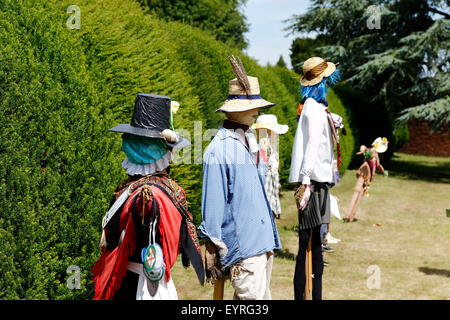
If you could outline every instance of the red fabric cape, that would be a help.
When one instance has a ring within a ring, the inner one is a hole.
[[[165,278],[166,282],[170,280],[170,269],[175,263],[179,252],[180,230],[182,218],[172,201],[159,189],[155,187],[152,190],[154,198],[158,204],[160,212],[160,223],[159,228],[165,264],[166,264]]]
[[[131,214],[130,207],[134,199],[141,189],[137,189],[127,200],[121,214],[119,226],[119,230],[125,230],[124,238],[120,244],[111,252],[103,250],[100,258],[94,265],[91,271],[94,275],[93,280],[95,284],[95,291],[94,300],[109,300],[113,299],[115,291],[119,289],[123,278],[126,273],[126,270],[128,262],[128,257],[135,252],[136,238],[135,228]]]
[[[119,230],[125,230],[124,238],[120,244],[111,252],[103,251],[101,257],[94,265],[92,270],[95,287],[95,291],[94,300],[112,300],[115,292],[120,288],[122,280],[125,275],[129,257],[134,253],[136,245],[136,231],[131,212],[131,206],[135,197],[139,197],[136,201],[136,209],[140,212],[142,201],[140,192],[142,188],[138,188],[127,200],[121,214],[119,226]],[[159,228],[162,247],[166,268],[164,277],[167,283],[170,278],[170,269],[175,263],[179,252],[180,234],[180,230],[182,219],[181,215],[171,200],[159,188],[151,187],[153,198],[158,204],[160,216]],[[148,201],[145,212],[150,212],[152,202]]]

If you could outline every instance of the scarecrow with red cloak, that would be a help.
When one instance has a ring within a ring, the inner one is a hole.
[[[135,300],[179,299],[170,272],[181,250],[182,262],[185,267],[191,262],[202,285],[204,281],[204,270],[200,248],[195,226],[191,215],[188,211],[185,192],[170,176],[170,165],[173,159],[173,149],[188,147],[190,142],[173,132],[173,116],[179,105],[166,96],[139,93],[136,98],[133,116],[130,124],[120,124],[108,131],[122,132],[122,149],[127,156],[121,165],[127,172],[129,178],[120,183],[115,190],[111,205],[102,222],[103,233],[100,241],[101,257],[94,265],[92,270],[95,287],[94,300],[128,299]]]

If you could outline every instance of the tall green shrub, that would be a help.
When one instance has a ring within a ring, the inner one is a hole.
[[[0,299],[55,299],[88,297],[89,268],[97,255],[96,245],[99,222],[108,205],[112,185],[121,173],[115,165],[117,140],[103,134],[112,123],[112,114],[108,106],[110,93],[107,87],[101,87],[93,78],[77,35],[64,28],[63,13],[55,10],[46,2],[34,3],[18,1],[0,1],[0,90],[1,94],[0,107],[0,232],[2,246],[0,264],[1,283]],[[78,265],[81,271],[81,290],[69,290],[66,285],[67,269],[71,265]]]

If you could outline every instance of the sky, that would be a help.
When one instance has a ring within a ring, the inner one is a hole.
[[[248,40],[249,45],[245,52],[249,56],[257,60],[260,65],[265,66],[268,62],[272,65],[276,64],[281,54],[289,68],[291,68],[290,58],[289,57],[292,40],[300,35],[294,35],[286,36],[288,32],[282,30],[289,25],[282,21],[290,18],[295,14],[305,13],[310,5],[311,0],[248,0],[243,9],[245,15],[250,26],[249,32],[245,35]]]

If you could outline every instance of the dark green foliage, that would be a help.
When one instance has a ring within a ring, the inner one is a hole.
[[[342,82],[334,87],[334,91],[339,98],[345,105],[349,111],[349,115],[348,119],[353,130],[354,142],[354,150],[359,150],[359,146],[362,144],[369,147],[377,137],[386,137],[390,143],[389,147],[385,154],[385,158],[389,158],[393,152],[392,121],[386,121],[385,118],[386,111],[383,105],[378,105],[375,103],[371,103],[365,99],[364,93],[355,89],[347,82]],[[360,167],[360,158],[353,156],[353,159],[350,163],[352,167]]]
[[[77,36],[59,23],[53,21],[65,22],[61,11],[51,10],[45,3],[34,6],[24,1],[2,2],[0,4],[0,60],[1,64],[0,81],[0,125],[0,194],[0,240],[2,244],[0,264],[1,284],[0,299],[58,299],[85,297],[89,289],[89,268],[97,255],[96,240],[92,236],[98,233],[98,224],[110,201],[111,187],[119,176],[120,169],[115,166],[115,156],[113,151],[118,149],[117,140],[103,134],[112,123],[108,105],[109,92],[106,87],[102,88],[92,78]],[[82,290],[69,290],[65,284],[67,276],[66,269],[71,265],[77,265],[82,269],[81,282]]]
[[[302,75],[302,70],[303,62],[307,60],[308,58],[316,56],[322,56],[320,48],[326,44],[321,40],[320,34],[317,38],[298,38],[294,39],[291,45],[290,51],[291,51],[290,57],[292,66],[294,71]],[[323,57],[326,59],[328,57]]]
[[[445,122],[440,119],[449,119],[450,108],[446,103],[450,92],[449,51],[450,30],[449,26],[448,1],[432,0],[315,0],[307,13],[293,17],[289,29],[294,32],[317,32],[326,45],[321,49],[322,55],[333,61],[340,61],[344,79],[348,79],[353,87],[364,92],[365,100],[378,106],[383,105],[386,111],[385,120],[393,128],[393,121],[406,109],[401,120],[406,121],[410,119],[438,119],[430,123],[437,128]],[[378,27],[375,20],[379,21]]]
[[[276,62],[276,66],[283,68],[287,68],[286,62],[284,60],[282,55],[280,55],[280,57],[277,63]]]
[[[233,46],[239,49],[245,49],[248,44],[244,35],[249,29],[245,16],[241,13],[241,7],[245,4],[246,0],[185,0],[181,1],[177,0],[140,0],[151,12],[155,13],[157,17],[174,21],[180,21],[199,28],[213,35],[218,40],[230,46]]]
[[[327,96],[327,100],[329,104],[329,111],[338,114],[343,118],[343,123],[346,130],[347,135],[345,136],[340,133],[340,145],[342,162],[340,170],[340,174],[342,177],[346,170],[349,166],[351,162],[355,157],[355,153],[358,149],[356,137],[353,131],[355,126],[352,120],[351,114],[350,110],[333,90],[330,90]]]
[[[125,156],[121,151],[121,134],[107,132],[113,125],[130,122],[136,94],[140,92],[166,94],[182,104],[174,119],[174,126],[193,142],[202,137],[193,135],[196,124],[204,129],[217,128],[225,116],[214,112],[226,98],[229,80],[234,77],[226,55],[233,53],[241,56],[249,74],[259,77],[263,97],[278,104],[268,112],[277,114],[280,123],[290,125],[289,133],[281,137],[281,178],[285,182],[288,173],[298,100],[298,76],[286,69],[277,67],[263,68],[254,61],[199,30],[177,22],[166,22],[144,12],[136,1],[77,1],[81,11],[81,29],[70,30],[66,26],[68,1],[0,1],[0,198],[0,275],[0,299],[89,299],[93,297],[90,269],[101,253],[97,247],[101,232],[101,220],[110,203],[113,190],[126,175],[120,164]],[[187,158],[191,163],[173,166],[172,174],[186,191],[191,211],[197,224],[201,221],[202,149],[198,160],[194,146]],[[66,283],[69,277],[67,267],[77,265],[81,271],[80,289],[69,289]],[[338,100],[333,100],[331,110],[344,116],[345,111]],[[209,143],[203,138],[203,148]]]

